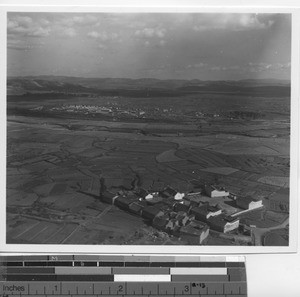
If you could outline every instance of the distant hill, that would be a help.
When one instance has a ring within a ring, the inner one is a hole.
[[[203,81],[195,79],[191,80],[162,80],[150,78],[133,79],[125,78],[89,78],[58,76],[29,76],[25,77],[8,77],[7,82],[7,95],[20,95],[28,93],[47,93],[51,92],[58,93],[93,93],[107,95],[111,95],[141,97],[172,96],[196,93],[216,93],[237,94],[253,96],[279,97],[290,95],[290,82],[282,80],[268,79],[259,80],[253,79],[234,81]]]

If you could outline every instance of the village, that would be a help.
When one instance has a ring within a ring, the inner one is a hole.
[[[123,106],[119,104],[112,102],[108,102],[102,105],[78,104],[66,104],[51,106],[53,107],[39,106],[30,110],[35,111],[40,111],[52,113],[73,113],[77,114],[97,116],[98,115],[114,117],[115,116],[119,116],[127,118],[129,117],[142,119],[151,117],[160,118],[165,118],[167,114],[167,116],[171,118],[174,117],[178,117],[179,115],[175,113],[171,108],[142,108]],[[119,99],[119,97],[101,97],[100,100],[109,100]],[[199,116],[198,114],[195,116]]]
[[[144,104],[138,104],[135,107],[129,106],[125,103],[119,104],[121,103],[117,101],[123,99],[117,96],[105,97],[101,96],[96,99],[103,101],[103,105],[88,104],[90,97],[88,97],[86,104],[63,104],[46,106],[44,105],[32,108],[31,111],[36,112],[45,112],[50,114],[66,114],[89,115],[94,117],[103,116],[114,119],[114,117],[130,119],[165,119],[173,120],[177,119],[181,120],[184,119],[189,121],[202,120],[206,118],[212,119],[222,117],[232,120],[241,116],[237,116],[232,113],[208,112],[193,110],[189,110],[188,114],[183,115],[181,109],[176,109],[166,106],[157,107],[149,106],[141,106]]]
[[[228,235],[222,235],[237,239],[246,244],[251,245],[252,241],[251,226],[241,223],[240,217],[247,212],[263,211],[265,208],[261,199],[257,200],[249,196],[245,197],[238,197],[228,191],[223,187],[219,187],[212,185],[205,185],[204,191],[200,192],[181,193],[177,191],[169,186],[164,187],[162,183],[158,182],[153,185],[152,191],[148,191],[143,188],[134,191],[121,191],[115,194],[106,190],[100,192],[100,201],[114,205],[123,210],[134,214],[140,216],[153,227],[170,235],[176,236],[192,245],[201,245],[205,244],[210,233],[211,232],[224,234]]]

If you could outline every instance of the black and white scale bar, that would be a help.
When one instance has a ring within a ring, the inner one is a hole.
[[[101,296],[121,295],[125,296],[130,295],[142,295],[146,296],[159,295],[170,295],[174,296],[179,295],[196,295],[200,296],[213,295],[228,295],[234,297],[231,295],[237,295],[245,297],[247,294],[247,286],[246,282],[201,282],[196,282],[127,282],[58,282],[52,282],[48,283],[36,282],[0,282],[0,295],[16,295],[20,296],[33,295],[51,296],[60,295],[84,295]]]
[[[179,263],[167,262],[152,262],[148,263],[144,262],[111,262],[105,261],[101,262],[81,261],[82,262],[76,261],[47,261],[49,262],[41,261],[35,261],[15,262],[12,261],[8,262],[2,262],[0,266],[15,267],[74,267],[72,266],[79,267],[131,267],[190,267],[245,267],[245,262],[229,262],[225,263],[219,262],[204,262],[200,263],[190,262],[192,263],[184,262]]]

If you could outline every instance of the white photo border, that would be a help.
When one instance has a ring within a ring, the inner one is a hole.
[[[204,7],[114,7],[88,6],[20,6],[4,6],[0,7],[0,35],[1,41],[0,45],[1,57],[0,78],[1,112],[1,134],[2,138],[1,145],[2,157],[0,162],[1,166],[0,190],[1,195],[0,214],[0,252],[29,252],[34,253],[45,252],[45,250],[50,253],[74,253],[129,254],[162,254],[166,253],[171,254],[237,254],[270,253],[292,253],[297,251],[298,231],[298,212],[299,206],[298,202],[299,192],[299,107],[299,52],[299,40],[300,32],[299,9],[293,8],[251,7],[216,7],[212,8]],[[70,245],[6,244],[6,132],[6,79],[7,61],[6,42],[7,12],[70,12],[74,13],[79,12],[112,12],[124,12],[140,13],[153,12],[182,13],[187,12],[200,13],[227,13],[231,12],[242,13],[288,13],[292,14],[292,45],[291,80],[291,111],[290,162],[291,166],[290,171],[290,226],[289,247],[243,246],[152,246],[144,245],[140,246],[132,245]]]

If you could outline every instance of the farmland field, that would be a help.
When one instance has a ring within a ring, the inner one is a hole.
[[[284,218],[269,209],[268,198],[275,193],[289,187],[289,168],[290,102],[288,97],[256,97],[244,95],[212,94],[192,94],[169,97],[122,97],[97,95],[93,97],[63,96],[56,98],[46,97],[42,94],[8,97],[7,128],[7,243],[92,244],[181,244],[178,239],[156,231],[139,217],[98,200],[103,180],[106,188],[113,193],[123,190],[131,191],[136,187],[149,188],[154,182],[161,182],[184,192],[201,190],[204,184],[211,183],[223,186],[237,195],[251,195],[264,201],[268,212],[264,223],[260,214],[245,214],[244,220],[265,227],[273,227],[280,224]],[[77,104],[104,106],[119,106],[117,111],[110,115],[60,110],[61,106],[72,106]],[[209,236],[209,245],[232,245],[232,241]],[[137,117],[131,109],[137,110],[142,116]],[[140,111],[145,110],[146,115]]]

